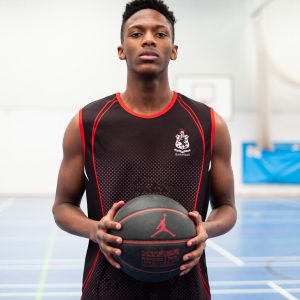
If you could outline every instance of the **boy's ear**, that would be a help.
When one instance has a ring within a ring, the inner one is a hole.
[[[176,60],[177,58],[178,50],[178,46],[177,45],[173,45],[173,47],[170,59],[172,60]]]
[[[126,59],[126,55],[125,55],[123,46],[121,45],[119,46],[118,47],[118,55],[120,60],[125,60]]]

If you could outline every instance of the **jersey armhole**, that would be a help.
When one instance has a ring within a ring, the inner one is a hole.
[[[81,138],[82,145],[83,155],[85,159],[85,140],[84,129],[83,125],[82,112],[83,114],[82,109],[80,109],[79,114],[79,123]]]
[[[215,114],[213,108],[210,108],[211,122],[211,139],[210,144],[211,148],[210,146],[211,155],[212,157],[213,151],[214,142],[215,130]]]

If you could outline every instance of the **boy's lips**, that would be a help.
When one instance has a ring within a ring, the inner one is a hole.
[[[158,58],[159,56],[156,52],[152,51],[146,51],[142,52],[139,56],[141,59],[146,60],[154,60]]]

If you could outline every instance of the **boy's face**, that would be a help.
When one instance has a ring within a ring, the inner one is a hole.
[[[118,47],[119,58],[123,60],[126,59],[128,70],[145,75],[158,75],[167,70],[170,59],[175,60],[177,57],[177,46],[173,44],[172,37],[172,30],[171,25],[164,15],[155,10],[149,9],[144,9],[137,12],[133,15],[124,23],[123,34],[124,37],[122,45]]]

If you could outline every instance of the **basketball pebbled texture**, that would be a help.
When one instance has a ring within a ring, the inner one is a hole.
[[[117,213],[114,220],[122,224],[121,231],[111,230],[111,234],[122,237],[123,241],[122,245],[113,245],[122,250],[122,255],[113,257],[120,263],[122,271],[136,279],[147,282],[158,282],[170,279],[179,274],[179,268],[183,263],[182,258],[184,254],[192,251],[195,247],[187,247],[186,242],[197,234],[194,222],[191,220],[186,209],[176,201],[164,196],[158,195],[143,195],[128,201]]]

